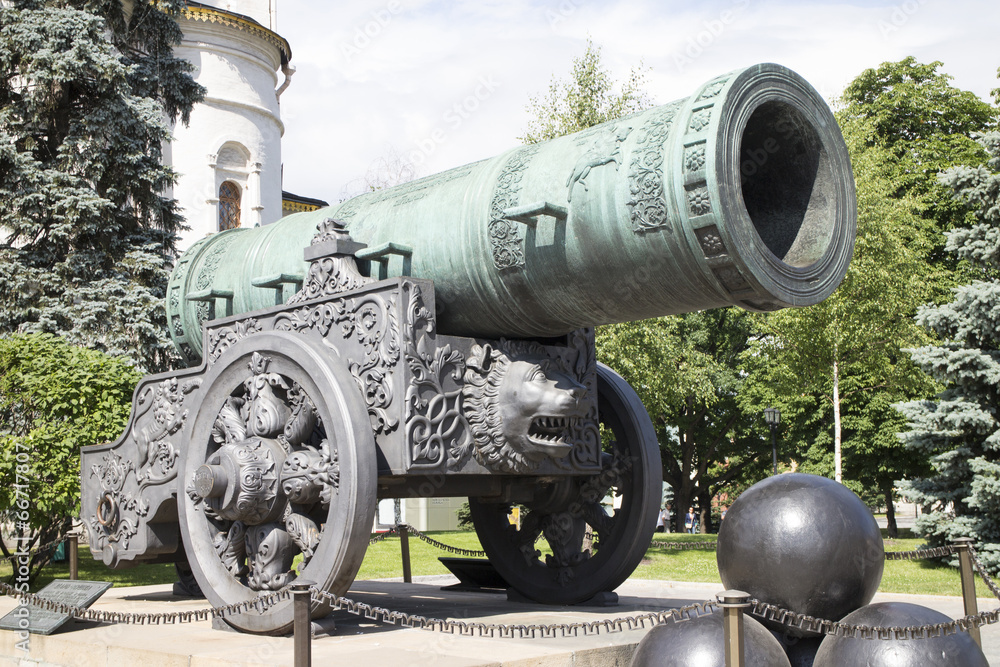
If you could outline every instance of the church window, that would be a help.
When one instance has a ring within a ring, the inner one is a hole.
[[[240,206],[241,194],[239,186],[235,183],[231,181],[225,181],[220,185],[219,196],[219,221],[218,225],[219,231],[236,228],[240,226]]]

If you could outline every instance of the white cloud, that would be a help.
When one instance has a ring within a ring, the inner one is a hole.
[[[528,120],[525,110],[529,97],[545,92],[552,76],[564,77],[590,35],[602,48],[603,62],[620,81],[640,62],[649,67],[648,92],[660,104],[686,95],[696,86],[713,75],[758,62],[779,62],[800,73],[830,100],[863,69],[911,55],[924,62],[940,59],[957,84],[985,98],[996,85],[998,12],[988,0],[903,0],[899,2],[856,2],[721,0],[694,3],[677,0],[614,0],[597,3],[580,0],[505,0],[450,2],[439,0],[374,0],[346,3],[308,3],[303,0],[281,0],[278,27],[291,44],[298,73],[281,100],[286,129],[283,145],[285,190],[336,201],[344,185],[360,175],[391,147],[403,155],[421,155],[421,173],[432,173],[499,153],[515,145]],[[483,80],[494,82],[488,95],[482,95]]]

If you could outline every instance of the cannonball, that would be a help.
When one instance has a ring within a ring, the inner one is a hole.
[[[874,639],[828,636],[822,641],[812,667],[840,667],[844,665],[863,665],[870,667],[988,667],[988,662],[983,652],[967,632],[922,639]],[[923,626],[951,622],[951,618],[935,610],[915,604],[899,602],[881,602],[869,605],[847,615],[841,622],[861,625],[887,627]]]
[[[689,620],[670,622],[654,627],[638,644],[631,663],[631,667],[725,667],[725,648],[722,610]],[[745,664],[749,667],[791,667],[780,644],[763,625],[744,613],[744,648]]]
[[[785,651],[790,663],[791,667],[814,667],[814,659],[822,640],[822,637],[794,637],[786,635],[781,635],[778,639]]]
[[[880,584],[884,563],[884,550],[880,530],[870,510],[856,495],[843,485],[827,478],[807,474],[787,473],[771,477],[750,487],[731,506],[720,527],[717,546],[717,561],[721,580],[726,588],[742,590],[759,600],[799,613],[836,621],[871,601]],[[796,636],[816,636],[812,633],[771,621],[764,622],[774,630]]]

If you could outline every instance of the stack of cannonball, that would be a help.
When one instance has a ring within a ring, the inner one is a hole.
[[[907,603],[870,603],[878,588],[884,567],[884,551],[880,530],[870,510],[854,493],[836,481],[812,475],[788,473],[768,478],[747,490],[732,504],[718,532],[717,560],[722,583],[727,589],[744,591],[757,600],[816,618],[873,626],[901,626],[935,624],[952,620],[933,610]],[[981,650],[967,633],[925,639],[885,640],[825,636],[744,614],[746,666],[841,667],[848,665],[883,667],[989,666]],[[652,629],[637,647],[632,667],[724,667],[724,647],[721,612],[690,621],[671,623]]]

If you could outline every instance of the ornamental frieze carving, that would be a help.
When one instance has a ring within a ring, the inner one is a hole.
[[[530,146],[516,150],[508,159],[501,169],[490,207],[490,220],[487,231],[491,246],[493,262],[498,270],[510,269],[524,265],[523,239],[519,230],[519,224],[506,218],[503,213],[508,209],[518,205],[521,179],[530,161],[540,148],[536,146]]]
[[[693,133],[701,131],[707,127],[711,121],[711,108],[703,109],[693,113],[689,122],[688,131]]]
[[[230,246],[236,239],[236,234],[230,233],[222,236],[217,243],[213,244],[208,251],[203,261],[196,280],[195,289],[201,291],[211,287],[216,273]],[[200,326],[209,319],[210,307],[207,302],[200,302],[197,307],[197,319]]]
[[[380,294],[367,294],[358,297],[303,307],[276,315],[273,329],[299,332],[312,329],[325,338],[339,325],[339,333],[344,340],[352,340],[359,344],[361,355],[350,351],[345,355],[349,371],[361,390],[367,405],[372,429],[376,434],[389,433],[398,426],[399,421],[393,417],[390,408],[395,398],[392,382],[392,370],[397,366],[400,356],[400,337],[396,311],[396,294],[387,297]]]
[[[465,371],[465,360],[463,354],[449,345],[436,346],[430,337],[434,332],[434,321],[423,302],[419,286],[408,281],[403,283],[402,292],[406,301],[405,313],[406,341],[404,356],[411,373],[410,381],[406,391],[404,416],[406,443],[412,468],[436,467],[446,460],[448,468],[453,469],[463,466],[471,454],[472,438],[462,410],[462,378]]]
[[[719,230],[714,224],[710,226],[696,230],[696,234],[698,238],[700,245],[706,258],[716,257],[727,254],[727,249],[721,237]]]
[[[687,199],[689,211],[691,216],[696,216],[705,215],[712,212],[712,208],[710,195],[707,187],[701,186],[693,189],[687,192]]]
[[[128,550],[131,539],[137,535],[140,524],[149,512],[149,504],[140,496],[133,462],[123,458],[115,452],[107,452],[100,462],[92,465],[90,475],[98,479],[100,486],[100,495],[94,515],[86,518],[92,537],[95,541],[96,551],[111,553],[111,558],[105,560],[111,562],[117,561],[117,553]]]
[[[210,364],[215,361],[237,341],[261,331],[260,325],[255,317],[237,322],[230,326],[211,328],[208,333],[208,357]]]
[[[135,473],[140,488],[166,483],[176,477],[180,443],[174,443],[175,437],[183,428],[190,411],[184,407],[186,397],[199,387],[203,381],[199,378],[180,381],[175,377],[142,387],[135,399],[135,416],[130,434],[136,445],[138,466]]]
[[[639,129],[628,174],[628,180],[630,197],[627,203],[632,229],[637,233],[661,229],[671,230],[663,183],[663,168],[665,145],[679,104],[675,103],[662,108],[652,115]]]
[[[727,83],[728,79],[721,79],[706,86],[697,99],[699,101],[711,98],[716,96],[720,93]]]
[[[317,232],[310,243],[312,248],[328,248],[330,252],[312,259],[308,272],[301,289],[289,298],[287,304],[293,304],[318,298],[333,296],[343,292],[358,289],[373,282],[374,279],[361,275],[353,251],[364,246],[352,241],[343,222],[332,218],[326,218],[317,225]]]
[[[600,434],[598,424],[598,413],[595,400],[584,415],[570,418],[569,423],[570,439],[575,445],[566,459],[556,459],[557,466],[591,470],[600,465],[601,459]],[[585,387],[588,396],[597,397],[596,377],[596,348],[593,328],[584,328],[573,331],[569,336],[570,361],[564,361],[561,366],[563,372],[568,374]]]
[[[706,158],[706,144],[703,143],[687,147],[685,150],[684,162],[685,172],[690,173],[700,171],[705,168]]]

